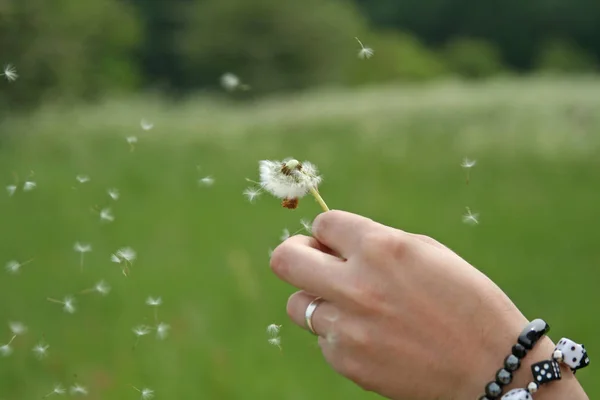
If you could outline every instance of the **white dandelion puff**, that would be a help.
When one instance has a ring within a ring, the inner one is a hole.
[[[170,325],[161,322],[157,325],[156,330],[157,338],[161,340],[164,340],[168,335],[170,329]]]
[[[282,236],[281,234],[280,239],[282,242],[290,238],[290,232],[286,227],[284,230],[283,228]]]
[[[300,222],[304,230],[306,230],[309,234],[312,233],[312,223],[309,221],[305,219],[301,219]]]
[[[474,225],[479,224],[479,214],[477,213],[472,213],[472,212],[468,206],[466,209],[466,213],[463,215],[462,219],[463,223],[470,225]]]
[[[155,125],[151,122],[145,119],[141,119],[140,124],[141,128],[145,131],[147,131],[151,130],[154,126]]]
[[[103,296],[105,296],[109,294],[111,290],[111,287],[103,280],[101,280],[94,285],[94,287],[86,289],[80,292],[80,294],[97,293],[98,293]]]
[[[140,393],[141,397],[142,400],[149,400],[153,398],[154,396],[154,390],[153,390],[149,388],[145,388],[139,389],[134,386],[132,386],[134,390],[138,391]]]
[[[112,210],[109,208],[103,208],[100,212],[100,220],[103,221],[109,222],[113,222],[115,218],[113,214],[112,215]]]
[[[466,183],[469,184],[470,180],[470,171],[476,164],[476,160],[471,160],[467,158],[464,158],[460,166],[466,170]]]
[[[70,393],[73,395],[80,395],[84,396],[88,395],[88,390],[84,387],[78,384],[74,384],[70,389]]]
[[[368,59],[372,57],[374,53],[373,49],[369,47],[365,47],[361,41],[356,37],[355,38],[358,42],[360,44],[361,48],[358,52],[358,57],[362,59]]]
[[[321,177],[318,174],[315,166],[308,162],[301,163],[293,159],[281,161],[260,160],[259,165],[260,181],[261,187],[276,197],[284,199],[299,198],[304,196],[312,189],[316,188],[321,181]]]
[[[90,177],[86,175],[77,175],[76,178],[77,181],[82,184],[90,181]]]
[[[132,331],[133,331],[135,335],[139,337],[144,336],[149,334],[151,330],[148,326],[144,325],[139,325],[135,327],[134,327]]]
[[[75,303],[76,305],[76,303],[75,299],[71,296],[66,296],[63,300],[59,300],[51,298],[48,297],[47,300],[54,303],[61,304],[63,305],[63,311],[67,313],[71,314],[75,313],[76,309]]]
[[[12,346],[11,348],[10,344],[5,344],[1,346],[0,347],[0,355],[4,356],[2,357],[7,357],[11,355],[13,351]]]
[[[118,263],[125,262],[130,264],[134,262],[137,257],[137,253],[132,248],[128,247],[123,247],[125,248],[118,249],[116,253],[112,255],[111,260]]]
[[[36,182],[32,181],[25,181],[23,187],[23,191],[30,191],[36,188],[37,186]]]
[[[134,144],[138,142],[138,138],[135,136],[128,136],[126,139],[129,144]]]
[[[205,186],[212,186],[214,183],[214,178],[210,176],[207,176],[198,180],[199,184]]]
[[[92,251],[92,247],[89,243],[85,243],[77,242],[74,245],[74,251],[80,253],[80,267],[82,271],[83,269],[84,261],[84,257],[85,253],[90,252]]]
[[[162,298],[160,297],[152,298],[154,297],[148,297],[146,300],[146,304],[150,306],[160,306],[162,303]]]
[[[14,81],[19,77],[17,73],[16,68],[11,64],[7,64],[4,68],[4,70],[2,74],[0,74],[1,75],[5,76],[5,78],[9,81]]]
[[[241,83],[239,77],[232,73],[226,73],[221,76],[220,80],[222,87],[229,91],[233,91],[239,87]]]
[[[62,385],[58,384],[56,384],[51,392],[47,394],[44,398],[49,397],[53,395],[62,395],[66,393],[66,389],[63,388]]]
[[[21,263],[15,260],[11,260],[6,263],[5,268],[9,273],[13,274],[17,274],[23,266],[33,261],[33,259],[32,259]]]
[[[250,203],[253,203],[255,199],[259,197],[263,191],[259,188],[255,188],[249,187],[251,188],[246,188],[243,192],[244,196],[247,198]]]
[[[119,199],[120,195],[119,190],[115,188],[112,188],[107,190],[108,195],[115,201]]]
[[[39,342],[32,350],[36,356],[40,359],[41,359],[47,356],[49,345],[46,344],[42,342]]]
[[[271,324],[267,326],[267,334],[274,337],[278,336],[279,333],[282,326],[283,325]]]
[[[18,322],[17,321],[13,322],[9,322],[9,327],[13,335],[17,336],[22,335],[26,333],[28,329],[22,322]]]
[[[9,196],[13,196],[15,193],[17,189],[17,186],[15,185],[10,185],[6,186],[6,188],[7,191]]]
[[[268,338],[268,343],[273,346],[278,347],[281,351],[282,349],[281,342],[281,338],[279,337]]]

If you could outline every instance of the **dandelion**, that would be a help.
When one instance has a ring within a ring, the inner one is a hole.
[[[17,186],[15,185],[10,185],[6,186],[6,188],[7,191],[9,196],[13,196],[15,193],[17,189]]]
[[[47,356],[47,352],[49,347],[49,345],[43,343],[43,342],[39,342],[32,350],[36,356],[40,359],[41,359]]]
[[[152,307],[154,307],[154,310],[155,322],[158,323],[158,308],[162,303],[162,299],[163,298],[159,297],[154,298],[150,296],[146,300],[146,304]]]
[[[90,244],[86,243],[75,242],[74,247],[74,251],[80,253],[80,265],[82,272],[83,270],[84,258],[84,254],[92,251],[92,248]]]
[[[8,261],[6,265],[5,264],[5,268],[9,273],[16,274],[17,274],[23,266],[33,261],[33,259],[31,259],[21,263],[15,260]]]
[[[268,338],[268,344],[278,347],[281,351],[282,349],[281,342],[281,338],[279,337]]]
[[[111,287],[103,280],[100,281],[94,285],[94,287],[83,290],[78,293],[83,294],[94,293],[98,293],[104,296],[108,295],[111,290]]]
[[[154,126],[154,125],[152,122],[148,121],[145,119],[141,119],[140,124],[141,128],[145,131],[147,131],[151,130]]]
[[[244,190],[243,193],[246,197],[250,203],[253,203],[256,198],[259,197],[262,192],[263,191],[259,188],[253,188],[251,187]]]
[[[267,334],[273,337],[279,336],[278,335],[279,333],[282,326],[283,325],[271,324],[267,326]]]
[[[474,225],[479,224],[479,214],[477,213],[472,213],[469,207],[466,207],[466,214],[463,215],[462,219],[463,223],[470,225]]]
[[[158,339],[163,340],[168,336],[168,333],[170,329],[170,325],[161,322],[157,325],[156,329],[157,337]]]
[[[198,180],[200,185],[208,186],[212,186],[214,183],[214,178],[210,176],[207,176]]]
[[[238,89],[244,90],[248,90],[251,88],[247,85],[242,83],[239,77],[232,73],[226,73],[221,76],[220,80],[221,86],[225,89],[230,92],[234,91]]]
[[[286,240],[290,237],[290,233],[288,229],[286,227],[283,231],[282,235],[281,235],[280,239],[282,242]]]
[[[369,47],[365,47],[361,41],[356,37],[355,38],[358,42],[360,44],[361,48],[358,52],[358,57],[362,59],[368,59],[372,57],[374,53],[373,49]]]
[[[467,158],[464,158],[460,166],[466,170],[466,183],[469,184],[470,180],[470,171],[476,164],[476,160],[471,160]]]
[[[136,251],[129,247],[125,247],[120,249],[115,253],[111,255],[111,261],[122,265],[122,271],[125,276],[128,276],[129,272],[129,268],[137,257]]]
[[[76,178],[77,181],[82,184],[87,182],[90,181],[90,177],[86,175],[77,175]]]
[[[132,153],[135,149],[135,145],[138,141],[138,140],[137,136],[128,136],[126,139],[127,142],[130,146],[130,150]]]
[[[18,335],[13,335],[9,342],[1,346],[0,347],[0,355],[7,357],[11,355],[13,351],[12,347],[11,346],[12,343],[17,336]]]
[[[9,322],[9,327],[13,335],[17,336],[22,335],[26,333],[28,329],[27,328],[23,323],[19,322]]]
[[[108,195],[115,201],[119,199],[120,195],[119,190],[115,188],[112,188],[107,190]]]
[[[44,396],[44,398],[49,397],[53,395],[62,395],[66,393],[66,390],[60,384],[56,384],[51,392]]]
[[[153,398],[154,396],[154,391],[151,389],[147,388],[139,389],[134,386],[132,386],[134,390],[138,391],[141,395],[141,399],[144,400],[148,400]]]
[[[103,221],[109,222],[113,222],[115,218],[110,208],[103,208],[100,212],[100,220]]]
[[[306,230],[310,235],[312,232],[312,223],[309,221],[305,219],[301,219],[300,222],[304,230]]]
[[[71,396],[72,395],[80,395],[84,396],[88,395],[88,390],[84,387],[78,384],[74,384],[70,389]]]
[[[54,303],[61,304],[63,305],[63,311],[67,312],[67,313],[71,314],[75,313],[76,309],[75,304],[75,299],[71,296],[67,296],[62,300],[63,301],[47,297],[47,300]]]
[[[25,183],[24,181],[23,190],[26,191],[30,191],[36,188],[37,186],[36,182],[32,181],[26,181]]]
[[[149,327],[145,325],[141,325],[134,327],[132,330],[136,337],[136,341],[133,347],[135,350],[135,348],[138,344],[141,337],[149,334],[151,331],[150,327]]]
[[[7,64],[4,69],[3,73],[1,75],[5,76],[5,78],[9,81],[15,81],[18,77],[18,75],[16,69],[13,65],[9,64]]]
[[[309,192],[313,195],[324,211],[328,211],[329,209],[317,190],[318,185],[323,179],[318,175],[316,167],[309,162],[303,162],[293,159],[287,159],[282,161],[275,161],[263,160],[259,162],[260,184],[261,188],[267,191],[277,198],[283,199],[282,206],[286,208],[293,209],[297,207],[299,199],[304,196]]]

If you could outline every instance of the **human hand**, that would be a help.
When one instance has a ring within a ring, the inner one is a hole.
[[[292,295],[287,303],[288,314],[295,323],[305,328],[305,309],[318,296],[324,299],[315,311],[312,320],[324,356],[334,369],[367,390],[395,399],[433,400],[476,399],[488,381],[492,380],[519,334],[528,321],[502,290],[483,274],[446,247],[431,238],[394,229],[357,215],[340,211],[329,211],[318,216],[313,223],[313,237],[293,236],[273,251],[271,266],[278,277],[303,290]],[[537,345],[549,355],[554,346],[547,337]],[[527,385],[525,377],[520,387]],[[567,381],[576,381],[572,375]]]

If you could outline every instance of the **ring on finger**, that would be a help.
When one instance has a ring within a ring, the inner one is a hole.
[[[320,297],[316,297],[307,307],[305,313],[305,319],[307,327],[311,333],[318,336],[318,334],[314,329],[313,323],[312,322],[312,318],[316,309],[321,302],[324,300]]]

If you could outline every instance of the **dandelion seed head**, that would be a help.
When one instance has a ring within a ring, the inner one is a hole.
[[[145,388],[141,390],[141,399],[146,400],[152,399],[154,396],[154,392],[153,390],[148,388]]]
[[[0,346],[0,355],[4,356],[2,357],[7,357],[12,354],[13,351],[11,346],[9,344],[5,344],[5,345]]]
[[[162,298],[160,297],[153,298],[151,296],[146,299],[146,304],[150,306],[160,306],[162,303]]]
[[[102,295],[107,295],[111,290],[111,288],[105,281],[101,280],[94,286],[94,290]]]
[[[232,91],[236,89],[240,86],[241,81],[240,81],[239,77],[232,73],[226,73],[221,76],[220,80],[222,87],[229,91]]]
[[[64,298],[63,303],[63,310],[68,313],[72,314],[75,313],[76,309],[75,304],[75,300],[72,296],[68,296]]]
[[[138,142],[138,140],[137,136],[128,136],[126,139],[129,144],[133,144]]]
[[[467,158],[464,158],[460,166],[466,169],[467,169],[471,168],[475,166],[477,161],[475,160],[471,160]]]
[[[87,243],[76,242],[74,245],[74,251],[76,252],[83,253],[90,252],[92,251],[92,247],[91,244]]]
[[[36,188],[37,185],[36,182],[32,181],[26,181],[23,186],[23,190],[26,191],[30,191]]]
[[[300,224],[301,222],[302,227],[309,233],[312,233],[312,223],[309,221],[305,219],[301,219]]]
[[[112,222],[113,222],[115,218],[113,214],[112,215],[112,210],[109,208],[105,208],[100,211],[100,217],[101,221]]]
[[[36,355],[39,359],[46,357],[49,346],[41,342],[37,344],[32,350]]]
[[[7,64],[4,68],[4,70],[3,74],[8,81],[15,81],[18,77],[18,75],[15,67],[11,64]]]
[[[477,213],[472,213],[471,211],[467,206],[466,212],[463,216],[462,219],[463,223],[470,225],[474,225],[479,224],[479,214]]]
[[[151,130],[154,126],[155,125],[151,122],[145,119],[141,119],[140,124],[141,128],[145,131],[147,131]]]
[[[150,331],[151,331],[149,327],[145,325],[140,325],[133,328],[133,330],[134,334],[139,337],[144,336],[150,333]]]
[[[253,203],[256,198],[260,196],[261,192],[261,188],[246,188],[243,193],[250,203]]]
[[[56,385],[55,385],[51,393],[49,394],[62,395],[66,393],[66,389],[63,388],[62,385],[58,384]]]
[[[23,264],[21,264],[15,260],[10,260],[12,261],[8,261],[5,267],[6,270],[10,273],[14,274],[18,273],[22,265]]]
[[[119,199],[120,195],[119,190],[115,188],[112,188],[107,190],[108,195],[115,201]]]
[[[282,326],[283,325],[271,324],[267,326],[267,334],[274,337],[278,335]]]
[[[129,247],[125,247],[120,249],[115,253],[116,254],[111,255],[111,261],[118,263],[126,262],[131,264],[136,258],[137,256],[136,251]]]
[[[318,175],[316,167],[312,164],[308,162],[302,162],[292,159],[281,161],[260,160],[259,164],[259,170],[261,187],[276,197],[283,199],[290,199],[302,197],[308,193],[310,189],[316,188],[321,181],[321,177]]]
[[[273,346],[275,346],[281,349],[281,338],[279,337],[268,338],[268,343]]]
[[[79,183],[85,183],[89,181],[90,181],[90,177],[86,175],[78,175],[77,174],[76,179]]]
[[[9,322],[9,327],[12,333],[17,336],[22,335],[26,333],[28,329],[27,328],[22,322],[18,322],[16,321],[14,322]]]
[[[6,188],[7,191],[9,196],[13,196],[15,193],[17,189],[17,186],[15,185],[10,185],[6,186]]]
[[[164,340],[168,335],[168,333],[170,329],[170,325],[161,322],[161,323],[158,324],[156,328],[157,336],[159,339]]]
[[[88,390],[84,387],[78,384],[74,384],[70,389],[70,393],[73,395],[84,395],[82,396],[88,395]]]
[[[368,59],[372,57],[374,53],[374,51],[372,48],[364,46],[362,42],[357,38],[355,38],[358,42],[360,44],[361,48],[358,52],[358,57],[362,59]]]
[[[290,233],[288,229],[286,227],[283,231],[282,236],[281,234],[280,239],[282,242],[286,240],[290,237]]]
[[[214,178],[210,176],[206,176],[206,177],[199,179],[199,184],[206,186],[212,186],[214,183]]]

